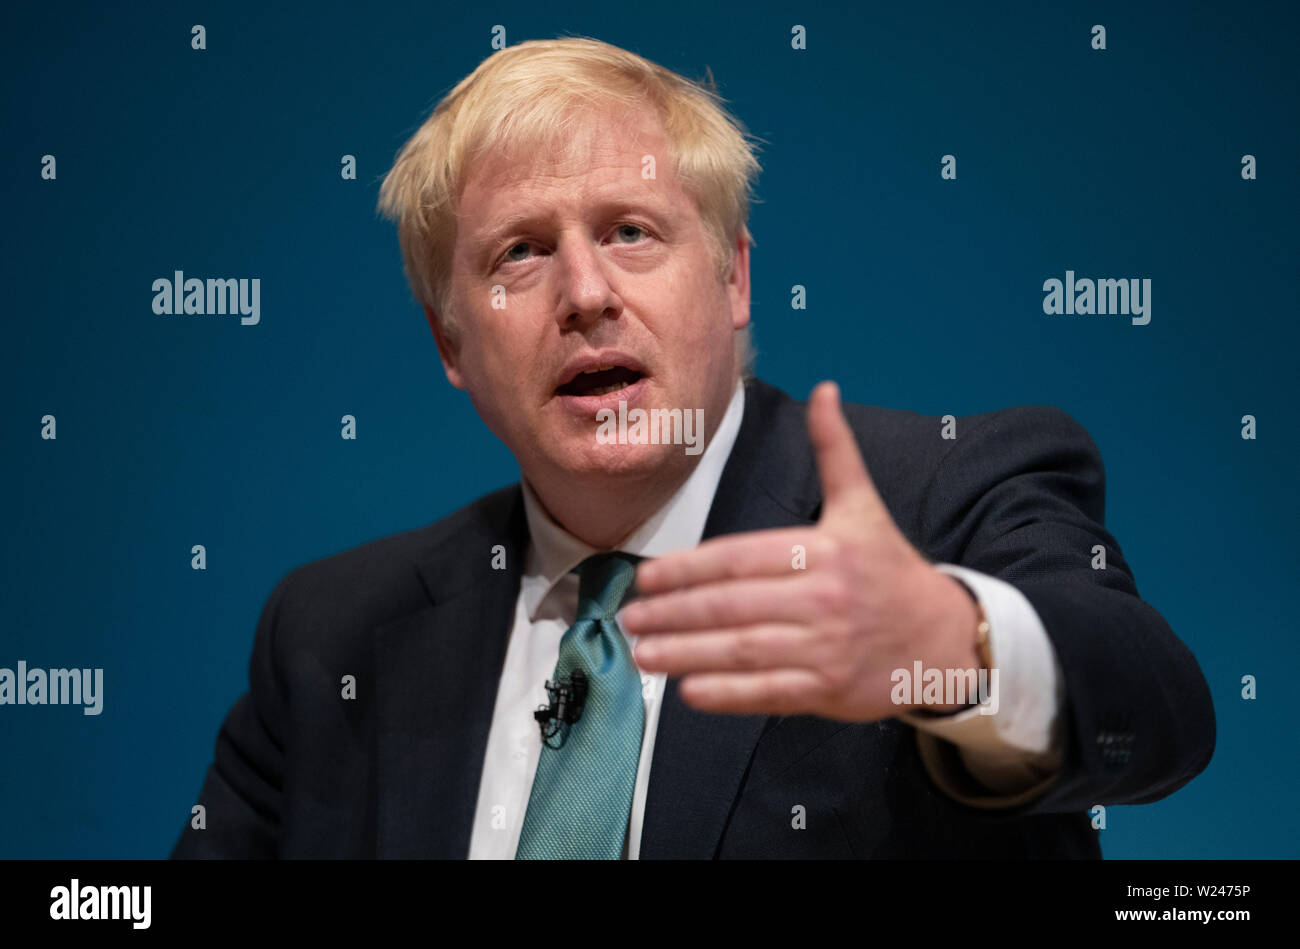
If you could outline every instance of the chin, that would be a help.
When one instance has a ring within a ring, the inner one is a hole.
[[[665,474],[690,460],[685,454],[681,445],[667,444],[630,445],[626,444],[596,444],[593,436],[591,440],[578,444],[570,442],[568,451],[553,460],[554,464],[576,480],[587,483],[598,483],[608,479],[621,477],[636,481],[651,480],[659,473]]]

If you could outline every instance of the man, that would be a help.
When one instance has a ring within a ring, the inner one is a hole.
[[[1206,767],[1214,746],[1213,705],[1195,660],[1138,592],[1117,544],[1103,527],[1104,475],[1096,445],[1072,418],[1047,407],[1002,410],[944,424],[916,413],[841,404],[834,384],[819,385],[806,408],[748,374],[749,246],[746,192],[758,167],[740,129],[710,92],[634,55],[591,39],[525,43],[493,55],[452,91],[399,154],[380,201],[397,221],[409,279],[426,312],[447,376],[518,459],[523,478],[436,523],[293,570],[273,591],[257,629],[248,691],[226,718],[202,794],[207,826],[184,830],[173,855],[512,858],[1100,856],[1089,808],[1164,798]]]

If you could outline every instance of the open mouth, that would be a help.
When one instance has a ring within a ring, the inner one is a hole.
[[[580,396],[600,396],[626,388],[642,378],[643,373],[623,366],[596,367],[590,370],[578,372],[571,380],[559,386],[556,391],[559,395]]]

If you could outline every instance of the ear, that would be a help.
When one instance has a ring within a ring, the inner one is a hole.
[[[432,331],[444,370],[449,383],[454,387],[462,390],[466,388],[463,378],[458,367],[458,358],[456,342],[446,331],[442,326],[437,314],[429,307],[425,305],[424,309],[426,317]]]
[[[750,320],[749,244],[743,232],[738,238],[733,257],[732,269],[727,281],[727,287],[731,302],[733,328],[738,331],[748,325]]]

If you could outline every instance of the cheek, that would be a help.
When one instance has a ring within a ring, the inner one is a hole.
[[[697,347],[696,358],[699,362],[718,362],[719,354],[733,345],[734,329],[732,325],[728,299],[713,282],[701,284],[695,300],[695,312],[688,329],[692,345]]]
[[[534,348],[517,326],[517,320],[511,321],[506,310],[473,314],[474,330],[465,352],[466,368],[473,373],[477,382],[499,390],[509,388],[520,380],[529,367],[529,351]]]
[[[484,329],[490,334],[492,329],[477,321],[472,332],[465,332],[462,337],[460,368],[477,413],[489,423],[489,427],[496,431],[498,427],[498,419],[502,418],[502,404],[508,396],[502,381],[509,377],[501,361],[501,354],[493,347],[490,336],[484,338]]]
[[[688,346],[699,346],[707,341],[713,341],[730,332],[731,325],[727,299],[710,272],[686,274],[675,283],[675,291],[667,295],[662,308],[665,313],[679,314],[674,335]],[[694,354],[704,359],[708,353],[701,351]]]

